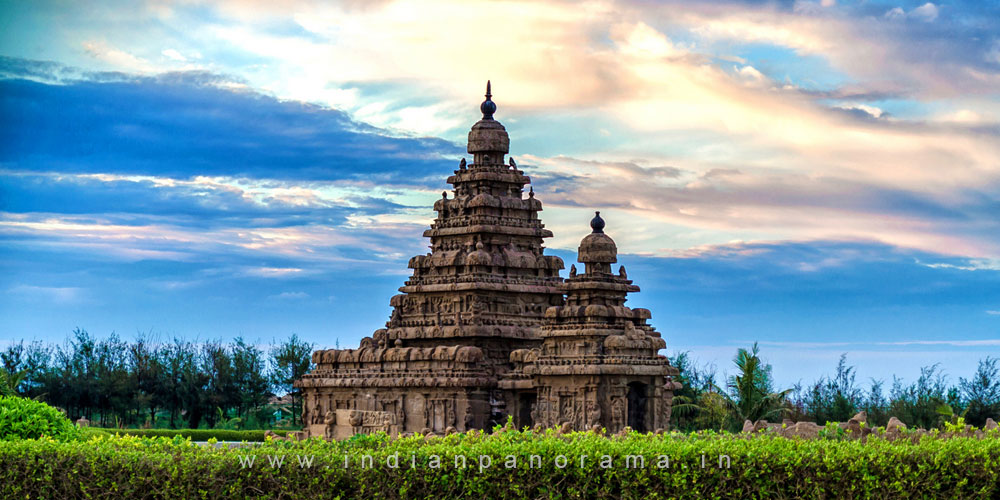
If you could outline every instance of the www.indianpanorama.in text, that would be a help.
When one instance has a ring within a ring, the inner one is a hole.
[[[703,454],[693,464],[676,462],[667,455],[658,455],[647,458],[643,455],[627,455],[616,459],[609,455],[596,456],[582,455],[572,458],[565,455],[557,455],[548,462],[539,455],[494,457],[489,455],[480,455],[470,458],[464,455],[445,456],[433,455],[418,458],[416,454],[410,454],[409,458],[396,453],[377,460],[371,455],[364,455],[352,462],[350,455],[345,455],[342,462],[338,461],[316,465],[315,455],[263,455],[265,460],[257,461],[257,455],[239,455],[241,468],[267,467],[274,468],[290,467],[311,468],[320,466],[328,468],[334,467],[349,468],[353,467],[368,468],[383,467],[393,469],[403,468],[458,469],[476,469],[480,472],[496,467],[508,469],[527,468],[531,469],[542,468],[548,463],[560,469],[572,466],[584,468],[593,464],[602,469],[611,469],[617,466],[630,469],[653,467],[660,469],[683,468],[708,468],[729,469],[732,461],[728,455],[719,455],[715,461]],[[294,462],[289,459],[295,457]]]

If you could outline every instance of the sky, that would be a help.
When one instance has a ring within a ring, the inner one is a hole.
[[[429,244],[421,235],[435,215],[431,209],[461,157],[488,78],[518,166],[530,176],[548,229],[547,251],[571,263],[594,210],[600,210],[631,277],[642,289],[628,305],[649,308],[671,354],[686,351],[701,365],[729,373],[736,349],[758,342],[778,385],[807,384],[832,373],[841,354],[857,367],[858,383],[915,379],[921,367],[936,364],[952,381],[971,376],[979,359],[1000,356],[1000,3],[993,1],[592,1],[351,1],[93,2],[0,0],[0,346],[23,339],[62,342],[74,328],[131,338],[139,332],[194,340],[246,338],[264,345],[295,333],[320,347],[352,347],[389,319],[389,300],[409,274],[405,263]]]

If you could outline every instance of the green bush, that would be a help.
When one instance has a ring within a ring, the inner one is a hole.
[[[213,438],[219,441],[238,441],[261,442],[265,441],[265,430],[234,430],[212,429],[99,429],[102,433],[154,438],[159,437],[171,438],[178,436],[189,438],[193,441],[207,441]],[[290,431],[284,430],[275,430],[274,433],[280,436],[286,436]]]
[[[0,440],[37,439],[43,436],[48,436],[58,440],[75,439],[78,435],[76,428],[70,420],[57,409],[42,402],[15,396],[0,396]]]
[[[125,498],[132,499],[191,498],[598,498],[648,499],[677,497],[710,498],[997,498],[1000,493],[1000,437],[887,441],[876,438],[862,441],[810,440],[708,433],[664,435],[634,434],[621,438],[609,438],[591,433],[558,434],[508,431],[493,435],[476,432],[426,439],[420,436],[393,440],[384,435],[359,436],[334,444],[315,439],[303,442],[274,441],[234,448],[196,445],[181,439],[99,436],[87,442],[25,441],[0,442],[0,498]],[[731,466],[718,468],[719,455],[730,457]],[[539,455],[541,466],[530,468],[530,455]],[[466,468],[456,467],[456,456],[466,456]],[[644,460],[643,467],[627,467],[630,456],[635,466],[640,455]],[[516,468],[504,467],[511,455],[517,459]],[[480,467],[480,456],[489,457],[489,467]],[[366,456],[371,456],[373,467],[362,466]],[[663,457],[669,457],[669,468],[661,468]],[[611,468],[601,468],[604,457],[611,462]],[[440,468],[433,468],[434,457],[440,457]],[[558,457],[568,458],[560,469]]]

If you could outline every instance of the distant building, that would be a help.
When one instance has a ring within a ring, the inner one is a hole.
[[[616,243],[604,232],[605,222],[598,213],[590,223],[592,230],[580,243],[578,259],[584,265],[581,273],[573,265],[566,281],[558,275],[564,264],[560,258],[543,254],[543,239],[552,236],[537,217],[543,206],[531,190],[523,192],[530,180],[512,159],[505,163],[510,143],[505,127],[493,118],[496,108],[488,85],[481,118],[469,133],[467,151],[474,156],[471,165],[464,160],[446,181],[454,186],[453,198],[446,191],[432,207],[439,215],[423,236],[430,238],[431,252],[409,260],[413,273],[390,301],[393,311],[387,325],[361,340],[359,349],[321,350],[312,353],[316,369],[294,384],[304,391],[303,419],[310,434],[336,438],[382,430],[389,432],[441,432],[488,428],[512,416],[517,427],[569,425],[576,430],[602,426],[613,433],[627,426],[641,432],[668,427],[677,371],[658,352],[666,343],[648,322],[650,310],[625,307],[627,293],[640,291],[627,277],[623,266],[614,274],[610,266],[618,261]]]

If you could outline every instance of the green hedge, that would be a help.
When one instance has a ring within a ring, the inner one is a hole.
[[[17,396],[0,396],[0,440],[36,439],[45,435],[59,440],[76,439],[78,435],[77,429],[61,411],[45,403]]]
[[[609,438],[590,433],[558,434],[509,431],[494,436],[477,432],[427,439],[419,436],[393,440],[381,435],[356,437],[340,443],[275,441],[235,448],[200,446],[178,438],[99,437],[86,442],[20,441],[0,442],[0,498],[236,498],[559,498],[566,497],[647,499],[677,497],[717,498],[997,498],[1000,493],[1000,439],[995,435],[982,439],[964,438],[887,441],[873,437],[867,441],[795,440],[778,437],[702,434],[643,435]],[[627,468],[628,456],[644,456],[645,467]],[[719,454],[731,457],[730,468],[717,468]],[[455,455],[467,456],[467,468],[455,468]],[[541,468],[529,468],[530,455],[540,456]],[[505,468],[509,455],[517,458],[516,469]],[[480,468],[479,456],[490,457],[491,466]],[[374,467],[364,468],[363,456],[371,455]],[[663,455],[670,458],[670,468],[661,468]],[[440,457],[441,468],[432,468],[434,455]],[[565,468],[557,468],[559,456],[566,457]],[[610,468],[601,468],[601,460],[610,460]],[[392,456],[398,457],[398,467],[392,468]],[[312,456],[311,466],[302,466]]]
[[[238,441],[261,442],[265,441],[265,430],[232,430],[210,429],[121,429],[99,428],[87,428],[84,432],[88,437],[101,434],[114,435],[122,435],[153,438],[158,437],[172,438],[178,436],[189,438],[193,441],[207,441],[214,438],[219,441]],[[283,430],[275,430],[271,431],[280,436],[285,436],[291,431]]]

